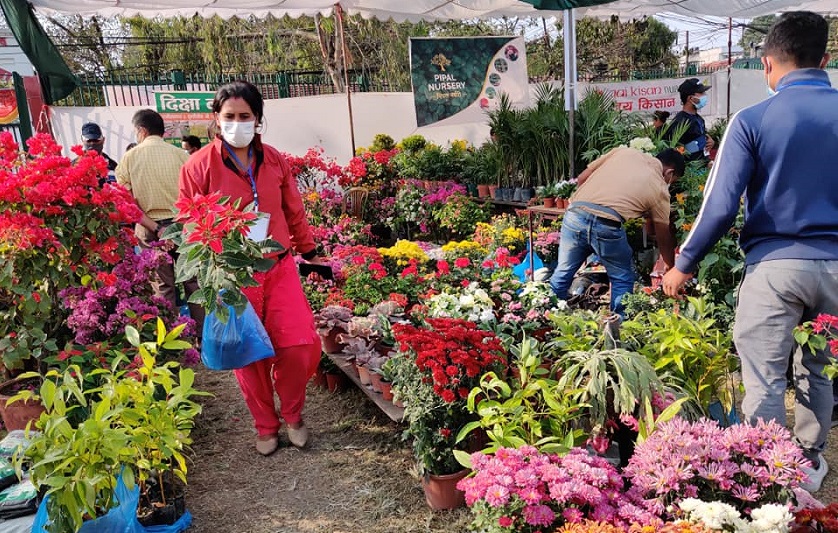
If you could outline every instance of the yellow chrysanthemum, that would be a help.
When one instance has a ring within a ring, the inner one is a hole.
[[[380,248],[379,251],[383,256],[395,260],[398,265],[407,265],[412,258],[420,262],[425,262],[429,259],[426,253],[419,245],[414,242],[405,240],[398,240],[394,246],[389,248]]]

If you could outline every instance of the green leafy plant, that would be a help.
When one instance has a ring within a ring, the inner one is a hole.
[[[684,408],[694,416],[702,415],[709,416],[709,404],[719,400],[727,413],[732,408],[733,400],[729,377],[738,364],[731,354],[732,342],[731,335],[727,329],[720,328],[713,317],[714,307],[706,298],[687,297],[687,306],[681,308],[678,313],[662,310],[651,313],[642,313],[632,320],[622,322],[621,337],[626,347],[644,355],[652,364],[668,388],[681,392],[689,399]]]
[[[140,350],[140,354],[133,362],[118,356],[111,367],[91,371],[103,385],[89,389],[80,368],[72,365],[62,372],[53,370],[45,373],[39,392],[21,391],[10,402],[39,398],[46,408],[34,427],[40,432],[32,437],[31,446],[15,455],[14,461],[19,474],[27,464],[34,485],[43,488],[48,498],[49,532],[77,531],[86,520],[102,516],[116,504],[114,493],[119,475],[130,491],[139,480],[141,487],[151,475],[160,476],[168,470],[185,482],[186,468],[184,449],[191,442],[189,436],[195,418],[202,408],[190,398],[204,394],[192,388],[195,373],[190,369],[179,368],[173,361],[157,367],[155,356],[159,348],[178,340],[168,340],[164,329],[156,341],[141,343],[138,331],[129,326],[125,331],[129,342]],[[85,409],[90,415],[77,424],[72,423],[74,410]],[[35,372],[24,377],[40,377]]]
[[[654,414],[650,407],[654,394],[663,392],[664,387],[649,361],[643,355],[618,348],[605,350],[576,351],[564,354],[557,363],[563,372],[558,384],[562,390],[573,391],[569,395],[577,402],[585,405],[584,411],[594,433],[605,427],[608,420],[625,415],[634,416],[641,424],[648,425],[654,423]]]
[[[460,194],[454,194],[438,209],[433,212],[433,218],[438,222],[440,227],[446,230],[453,238],[457,237],[462,238],[469,236],[474,233],[477,223],[487,221],[491,213],[491,205],[478,203],[470,197]]]
[[[530,338],[526,338],[510,348],[518,378],[505,379],[494,372],[489,372],[482,377],[479,385],[470,392],[467,405],[469,410],[479,416],[479,420],[470,422],[461,429],[457,437],[457,442],[461,442],[476,429],[481,428],[487,433],[490,443],[483,453],[492,453],[502,447],[518,448],[524,445],[531,445],[546,453],[564,453],[580,442],[583,433],[579,428],[574,429],[574,422],[581,415],[583,405],[573,399],[569,391],[560,388],[558,381],[550,377],[550,371],[544,367],[541,351],[544,346]],[[463,452],[454,451],[461,464],[467,465],[468,455]]]

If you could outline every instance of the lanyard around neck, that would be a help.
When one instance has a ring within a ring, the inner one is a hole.
[[[259,206],[258,195],[255,179],[253,172],[252,164],[253,150],[252,145],[248,149],[247,165],[243,164],[231,148],[228,143],[224,142],[224,146],[228,153],[240,169],[244,169],[250,183],[252,191],[254,205],[257,211]]]

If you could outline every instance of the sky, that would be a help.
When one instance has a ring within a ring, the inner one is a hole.
[[[678,46],[685,46],[686,31],[690,31],[690,48],[698,47],[702,50],[719,47],[727,49],[728,33],[728,19],[713,17],[694,18],[670,14],[663,14],[655,16],[678,33]],[[732,41],[735,48],[741,37],[742,29],[735,26],[748,21],[734,18],[733,36]]]

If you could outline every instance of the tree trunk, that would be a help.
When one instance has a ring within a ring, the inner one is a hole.
[[[323,26],[323,17],[318,13],[315,17],[315,25],[318,37],[323,65],[333,84],[335,92],[343,93],[345,89],[343,80],[341,48],[336,44],[337,31],[330,35]]]

